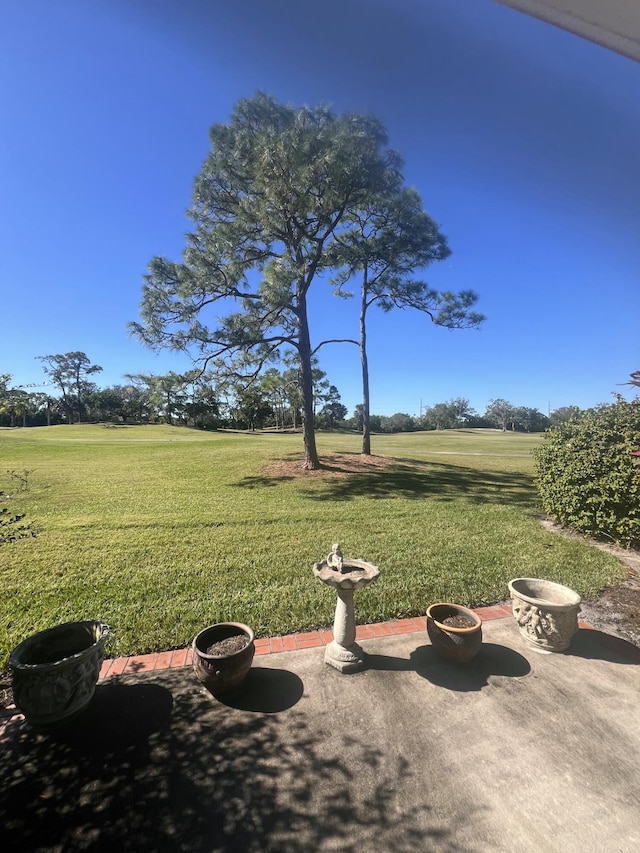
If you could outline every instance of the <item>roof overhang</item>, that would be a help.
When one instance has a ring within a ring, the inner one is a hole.
[[[636,61],[640,61],[640,0],[496,0],[506,5],[590,40]]]

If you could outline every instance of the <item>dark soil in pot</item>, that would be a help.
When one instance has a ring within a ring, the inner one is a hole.
[[[214,656],[224,656],[236,653],[247,647],[250,642],[249,638],[244,635],[236,635],[218,641],[212,644],[206,650],[206,654]]]
[[[470,628],[474,627],[474,622],[462,616],[451,616],[453,617],[448,617],[442,620],[442,624],[450,627],[463,628]]]

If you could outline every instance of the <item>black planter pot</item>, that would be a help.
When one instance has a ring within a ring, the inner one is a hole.
[[[434,649],[441,657],[453,662],[464,663],[471,661],[479,651],[482,641],[482,619],[473,611],[460,605],[451,603],[437,603],[431,605],[427,610],[427,631]],[[472,624],[468,627],[456,627],[444,624],[444,620],[453,617],[462,617]]]
[[[254,633],[250,627],[242,623],[224,622],[215,624],[200,632],[193,641],[193,670],[197,677],[214,696],[227,694],[238,688],[250,669],[255,652]],[[246,638],[247,644],[236,652],[220,654],[211,654],[206,650],[216,643],[237,636]]]

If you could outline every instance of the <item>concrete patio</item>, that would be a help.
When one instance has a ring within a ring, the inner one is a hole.
[[[512,617],[485,621],[483,650],[471,665],[458,666],[440,661],[415,620],[412,629],[362,640],[368,667],[362,672],[345,676],[324,664],[321,646],[271,652],[264,642],[240,693],[222,704],[200,685],[187,665],[136,672],[134,665],[100,682],[89,710],[74,724],[45,735],[32,733],[17,716],[6,720],[0,748],[2,851],[134,850],[139,851],[497,851],[628,851],[640,849],[640,650],[623,640],[582,628],[566,654],[543,654],[524,644]]]

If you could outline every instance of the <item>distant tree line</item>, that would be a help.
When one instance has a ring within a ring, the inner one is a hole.
[[[213,368],[205,372],[194,370],[181,374],[171,371],[163,375],[138,373],[125,375],[125,383],[100,388],[91,378],[103,369],[92,363],[84,352],[74,352],[38,357],[48,378],[46,386],[11,386],[11,374],[0,374],[0,426],[17,427],[80,423],[163,423],[203,429],[299,429],[302,421],[302,403],[297,369],[294,358],[281,370],[271,366],[250,381],[225,369],[219,373]],[[535,408],[515,405],[502,398],[491,399],[483,414],[476,413],[466,398],[454,398],[425,408],[418,417],[400,412],[389,416],[369,414],[370,428],[373,433],[387,433],[468,428],[494,428],[514,432],[539,432],[582,417],[588,411],[576,406],[561,407],[545,415]],[[359,404],[349,419],[337,387],[330,383],[315,359],[312,366],[314,424],[316,429],[345,429],[363,432],[363,405]],[[640,372],[634,372],[628,384],[640,387]],[[47,387],[47,393],[34,389]]]
[[[548,417],[535,408],[514,405],[503,399],[492,399],[482,415],[472,409],[468,400],[464,398],[455,398],[448,401],[437,403],[430,407],[425,408],[418,417],[404,413],[396,413],[390,416],[370,415],[371,431],[384,433],[469,428],[498,428],[504,431],[533,432],[542,432],[550,426],[567,420],[581,411],[578,407],[565,407],[552,412]],[[359,430],[362,415],[360,406],[356,406],[354,415],[346,425]]]
[[[212,370],[203,373],[195,370],[182,374],[171,371],[163,375],[143,374],[126,374],[124,383],[100,388],[92,378],[103,369],[92,363],[84,352],[76,352],[38,357],[48,378],[47,383],[40,386],[12,386],[10,374],[0,374],[0,426],[18,427],[81,423],[164,423],[206,429],[228,428],[251,429],[270,427],[279,429],[298,428],[301,422],[301,403],[297,368],[285,366],[284,370],[268,368],[249,384],[243,377],[219,376]],[[312,369],[315,423],[317,428],[330,429],[343,423],[348,412],[341,402],[338,389],[328,381],[324,372],[314,363]],[[46,393],[35,388],[47,387]]]

